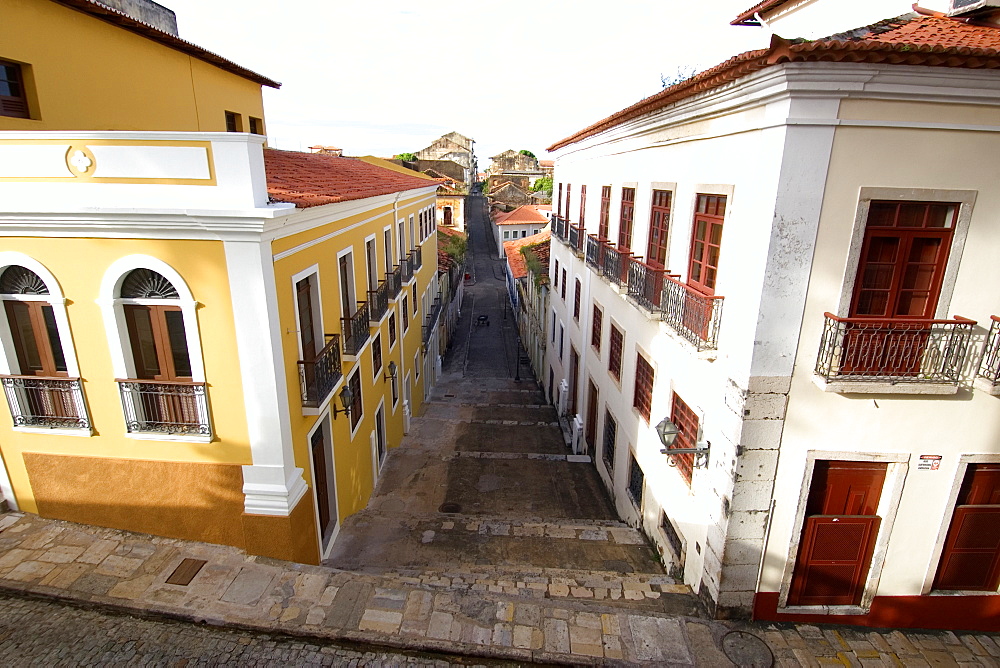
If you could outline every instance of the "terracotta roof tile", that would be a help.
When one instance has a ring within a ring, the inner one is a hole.
[[[745,52],[620,111],[548,147],[547,151],[553,151],[701,93],[709,91],[770,66],[793,62],[840,62],[907,65],[977,69],[1000,69],[1000,28],[973,25],[961,20],[936,16],[907,15],[826,39],[804,42],[790,42],[774,34],[768,48]]]
[[[544,254],[544,260],[543,264],[547,267],[551,234],[549,230],[520,239],[504,242],[503,246],[511,272],[514,278],[525,278],[527,274],[527,267],[520,249],[541,244],[535,252],[540,260]]]
[[[380,167],[354,158],[336,157],[331,155],[264,149],[264,158],[268,192],[274,200],[295,204],[300,209],[421,188],[434,187],[436,182],[420,176],[411,176]]]
[[[760,26],[759,22],[755,18],[755,14],[772,9],[777,8],[790,0],[765,0],[743,12],[735,19],[731,21],[731,25]]]
[[[466,238],[467,235],[459,230],[441,225],[437,225],[436,228],[439,234],[444,234],[448,236],[453,236],[462,238]]]
[[[502,225],[530,224],[534,223],[547,224],[549,221],[539,210],[547,210],[543,205],[523,205],[508,213],[498,215],[495,220],[495,224]],[[548,211],[552,207],[547,207]]]

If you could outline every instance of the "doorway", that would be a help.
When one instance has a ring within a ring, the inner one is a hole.
[[[1000,585],[1000,464],[970,464],[967,469],[946,538],[934,585],[936,590],[996,591]]]
[[[310,436],[310,446],[313,474],[313,485],[320,529],[321,551],[325,554],[337,532],[339,525],[331,433],[328,414],[318,421],[318,425]]]
[[[869,571],[881,520],[877,513],[887,469],[886,463],[818,460],[815,465],[809,491],[797,558],[792,577],[788,605],[812,606],[817,605],[860,605]]]

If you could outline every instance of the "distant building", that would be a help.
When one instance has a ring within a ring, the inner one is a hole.
[[[514,241],[503,242],[507,261],[507,283],[509,295],[515,315],[523,347],[527,353],[535,377],[545,390],[551,390],[552,379],[544,376],[548,329],[547,321],[549,294],[549,265],[551,232],[547,230],[537,234]]]
[[[510,212],[496,214],[493,218],[493,228],[498,250],[502,259],[505,241],[521,239],[540,233],[548,227],[549,219],[545,211],[545,207],[534,205],[524,205]]]
[[[470,189],[473,182],[473,178],[477,171],[478,167],[474,151],[474,140],[459,133],[451,132],[435,140],[432,144],[416,153],[417,161],[451,161],[461,166],[463,170],[461,179]],[[443,173],[448,173],[445,168],[436,168]],[[424,167],[419,167],[417,171],[423,171]]]

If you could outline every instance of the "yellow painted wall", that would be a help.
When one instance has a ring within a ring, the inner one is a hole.
[[[14,432],[9,410],[0,411],[0,445],[19,507],[29,512],[39,512],[23,459],[25,453],[103,458],[107,460],[140,460],[221,464],[251,464],[251,458],[230,294],[222,242],[215,241],[4,238],[3,249],[23,252],[43,264],[57,279],[67,300],[67,313],[94,433],[90,438],[49,434],[42,431]],[[145,254],[158,258],[175,269],[183,277],[199,304],[197,312],[214,434],[213,442],[203,443],[142,440],[127,437],[120,396],[111,362],[108,337],[98,300],[102,276],[113,261],[130,254]],[[57,486],[65,485],[66,480],[51,482]],[[59,467],[45,470],[58,474]]]
[[[48,0],[3,0],[0,4],[0,58],[27,65],[32,119],[0,117],[0,130],[91,130],[226,131],[225,110],[243,114],[244,131],[248,131],[248,115],[264,119],[260,85],[132,32]]]
[[[308,437],[318,419],[326,419],[329,403],[320,410],[321,415],[304,415],[299,393],[298,358],[298,329],[295,312],[293,276],[317,264],[319,268],[319,293],[323,332],[341,333],[341,303],[337,254],[350,246],[353,256],[355,294],[360,302],[366,300],[365,237],[375,234],[379,277],[383,277],[386,271],[383,244],[383,228],[391,224],[394,250],[398,241],[397,220],[404,219],[408,249],[412,246],[409,236],[409,215],[416,217],[421,208],[433,205],[435,195],[431,194],[399,201],[395,213],[391,204],[357,213],[271,242],[274,255],[293,249],[314,239],[333,234],[332,238],[304,248],[275,262],[274,267],[287,382],[289,389],[289,407],[296,464],[304,470],[307,483],[313,484],[311,457]],[[421,349],[422,311],[414,320],[410,301],[410,323],[406,332],[402,332],[401,297],[389,305],[396,314],[397,341],[389,348],[388,312],[355,361],[343,360],[343,379],[333,392],[334,406],[341,407],[336,395],[359,364],[364,408],[362,420],[352,435],[350,419],[342,414],[331,420],[339,520],[365,507],[372,492],[374,482],[370,436],[376,425],[375,414],[379,403],[384,401],[387,447],[398,447],[403,437],[403,377],[408,371],[415,385],[411,393],[415,403],[422,405],[423,372],[417,380],[413,364],[414,354]],[[424,244],[422,269],[416,273],[419,297],[430,280],[437,262],[432,237]],[[399,401],[393,409],[390,383],[384,380],[385,367],[393,360],[399,368]],[[372,357],[372,341],[381,333],[383,370],[375,378]],[[355,225],[370,218],[374,219],[351,229]],[[410,294],[410,288],[404,285],[405,294]]]

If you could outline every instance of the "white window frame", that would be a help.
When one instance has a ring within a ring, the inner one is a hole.
[[[320,288],[319,271],[319,265],[315,264],[310,267],[299,272],[291,277],[291,288],[292,300],[295,317],[294,323],[298,328],[300,321],[299,306],[297,296],[297,283],[304,279],[310,279],[311,285],[311,301],[313,312],[313,318],[314,340],[322,344],[325,339]],[[299,361],[303,359],[302,331],[296,330],[297,352]],[[318,353],[324,346],[320,345],[317,350]]]
[[[342,526],[339,518],[340,502],[337,492],[335,449],[333,445],[333,428],[328,409],[316,421],[308,431],[306,436],[311,484],[314,502],[314,515],[318,546],[322,559],[327,559],[331,553]],[[328,442],[329,447],[327,453],[329,460],[329,465],[333,473],[331,478],[337,514],[333,519],[335,526],[324,546],[320,528],[319,501],[316,486],[316,475],[312,451],[312,438],[316,431],[326,427],[325,438]]]

